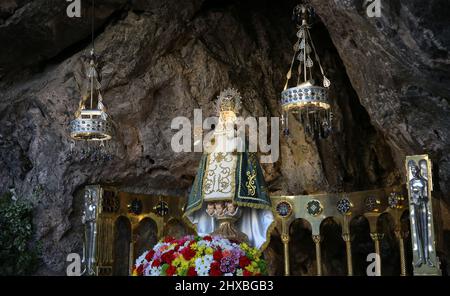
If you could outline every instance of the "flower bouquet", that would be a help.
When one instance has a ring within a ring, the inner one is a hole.
[[[261,252],[255,248],[252,248],[245,243],[237,243],[220,237],[212,236],[199,237],[191,236],[186,236],[180,239],[175,239],[171,237],[167,237],[158,242],[153,249],[145,252],[137,259],[133,271],[133,275],[138,276],[243,276],[266,275],[266,263],[261,257]]]

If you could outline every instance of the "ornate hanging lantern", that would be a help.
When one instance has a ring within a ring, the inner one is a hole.
[[[101,86],[98,73],[96,69],[94,45],[94,1],[92,1],[92,46],[90,62],[87,73],[87,78],[85,90],[80,101],[79,106],[75,114],[75,119],[70,124],[70,137],[75,140],[94,141],[105,141],[112,138],[113,129],[112,124],[106,112],[101,93]]]
[[[91,59],[87,75],[89,87],[88,94],[83,95],[80,101],[78,109],[75,114],[75,119],[70,123],[71,137],[75,140],[98,141],[104,141],[112,138],[112,125],[107,115],[105,106],[103,104],[103,99],[100,90],[101,86],[98,78],[98,74],[95,67],[95,60],[94,51],[91,51]]]
[[[309,31],[311,27],[310,20],[315,12],[309,4],[300,4],[294,8],[293,15],[294,19],[299,22],[297,35],[298,39],[294,46],[294,53],[290,67],[286,76],[287,80],[281,95],[282,117],[282,123],[284,127],[284,133],[289,135],[288,120],[288,114],[292,113],[297,115],[304,128],[305,132],[311,136],[327,137],[331,130],[331,118],[330,105],[328,99],[328,90],[330,83],[324,72]],[[316,85],[313,76],[313,69],[316,63],[319,67],[322,78],[322,86]],[[289,83],[295,71],[297,75],[297,82],[295,86],[289,87]]]

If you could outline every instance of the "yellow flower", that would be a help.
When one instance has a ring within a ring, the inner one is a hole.
[[[249,265],[245,267],[246,271],[247,269],[248,271],[253,273],[254,271],[254,266],[250,265]]]
[[[248,249],[249,247],[247,243],[242,243],[241,246],[243,249]]]
[[[203,256],[202,252],[199,252],[197,251],[194,257],[194,260],[202,256]]]
[[[179,258],[175,258],[172,262],[172,265],[176,267],[181,263],[181,260]]]
[[[204,251],[206,247],[203,245],[201,246],[199,246],[197,250],[198,252],[203,253],[203,251]]]
[[[185,267],[178,267],[177,270],[177,275],[183,274],[186,269]]]
[[[205,254],[208,255],[214,254],[213,253],[214,251],[211,247],[207,247],[205,250]]]

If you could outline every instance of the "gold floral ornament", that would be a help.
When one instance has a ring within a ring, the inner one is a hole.
[[[246,173],[248,180],[245,185],[246,185],[248,192],[249,196],[255,196],[256,194],[256,187],[255,183],[256,177],[256,171],[255,169],[257,165],[257,158],[256,153],[249,153],[248,162],[248,164],[249,168],[253,168],[253,170],[248,170]]]
[[[248,182],[247,180],[246,185],[246,186],[248,190],[249,195],[251,196],[255,196],[256,192],[256,187],[255,182],[256,176],[256,172],[253,172],[253,174],[249,171],[247,171]]]

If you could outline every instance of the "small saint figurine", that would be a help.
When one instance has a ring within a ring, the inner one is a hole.
[[[426,162],[421,162],[422,170],[411,160],[408,164],[411,176],[409,183],[411,198],[411,204],[413,207],[415,220],[414,229],[417,239],[416,246],[417,244],[419,258],[415,265],[416,267],[420,267],[421,265],[426,264],[433,267],[434,265],[430,258],[429,246],[430,244],[429,235],[430,229],[430,215],[428,207],[429,200],[428,193],[428,180],[422,175],[422,171],[426,173]]]
[[[232,202],[227,202],[226,205],[226,212],[227,210],[226,214],[229,216],[234,216],[236,215],[238,211],[238,207],[236,207],[236,205]]]
[[[215,213],[216,217],[220,217],[224,215],[225,214],[225,210],[224,206],[225,206],[224,202],[216,202],[215,205]]]
[[[208,203],[207,206],[206,211],[208,215],[212,217],[213,215],[214,217],[215,211],[215,204],[211,202],[212,203]]]

